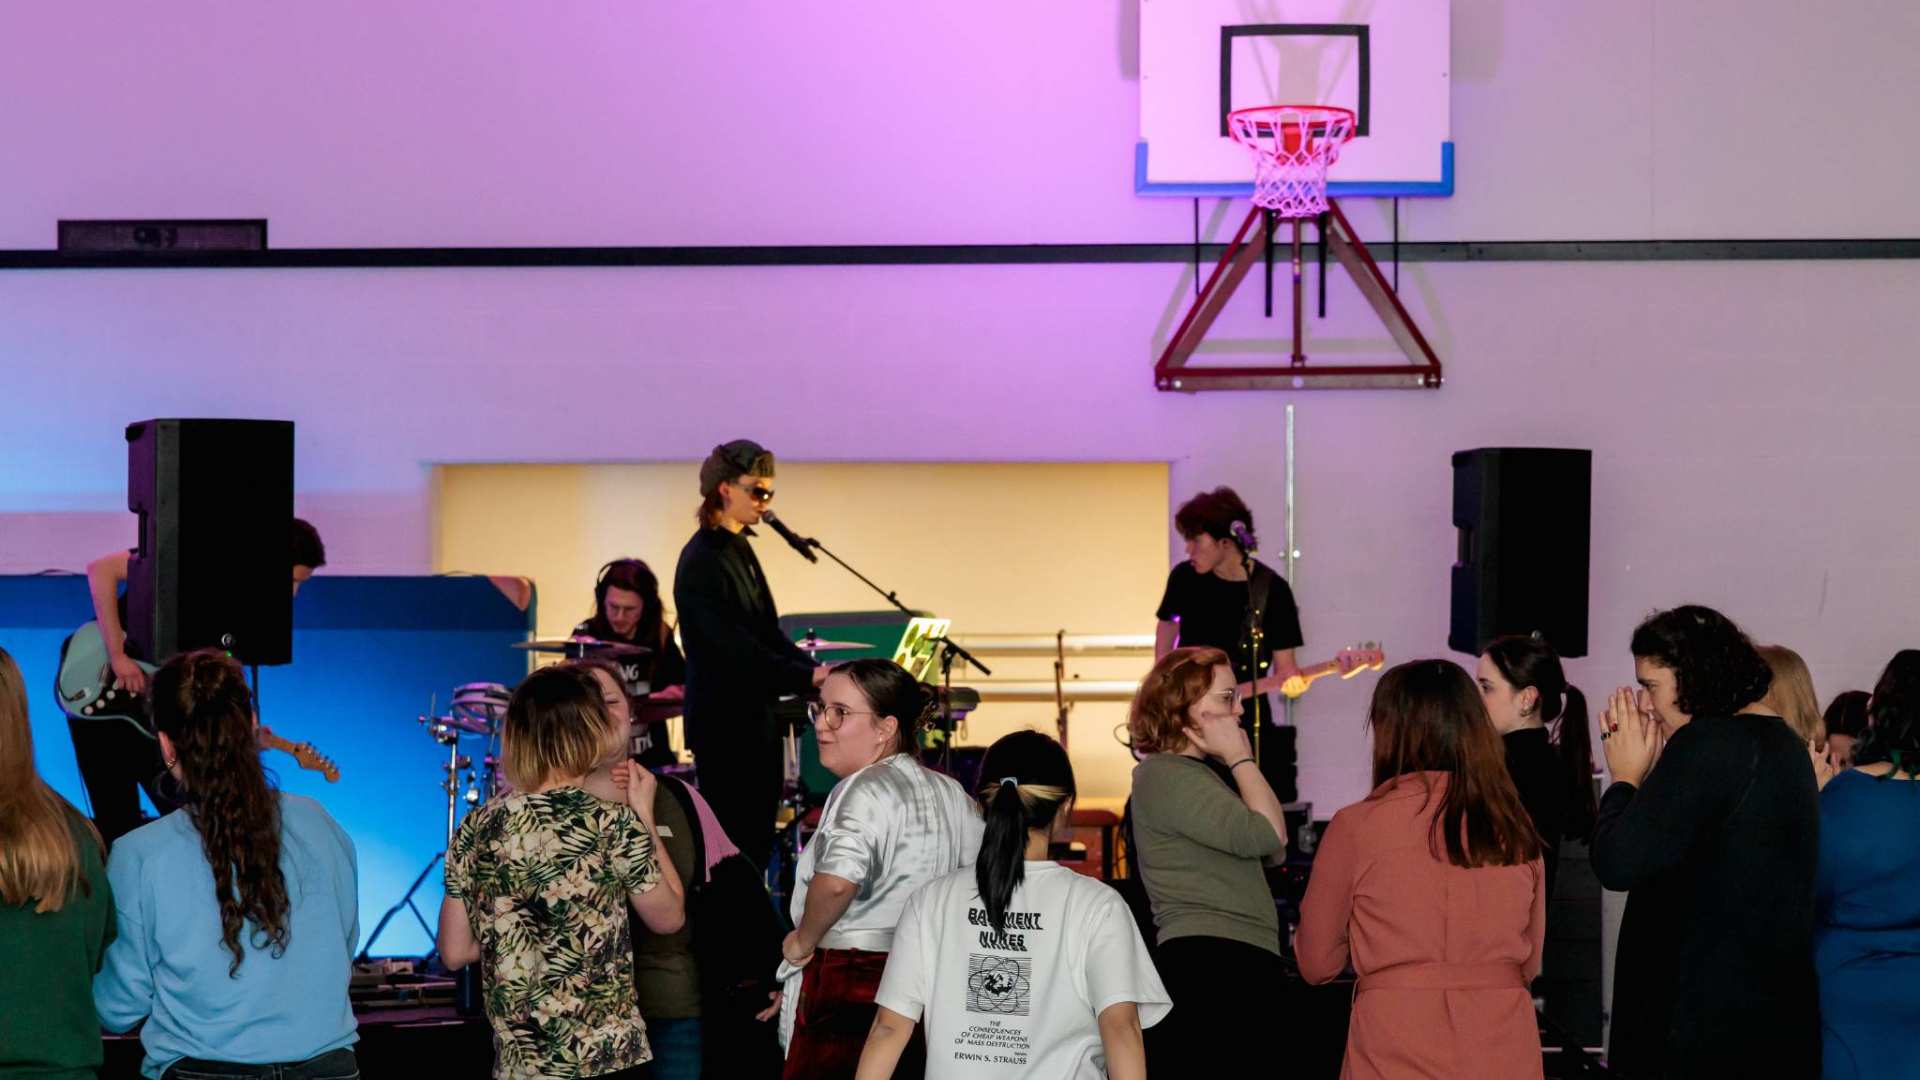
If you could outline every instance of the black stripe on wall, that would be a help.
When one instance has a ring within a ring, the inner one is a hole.
[[[63,255],[49,250],[0,250],[0,270],[167,269],[198,268],[249,269],[859,266],[1192,263],[1195,249],[1191,244],[1109,243],[1021,245],[823,245],[789,246],[296,248],[251,253]],[[1920,239],[1804,239],[1798,240],[1581,241],[1426,242],[1399,244],[1398,255],[1402,262],[1637,262],[1920,259]],[[1395,252],[1389,241],[1369,241],[1376,258],[1387,262]],[[1204,244],[1199,255],[1204,262],[1219,259],[1224,245]],[[1309,260],[1317,257],[1312,244],[1304,252]]]

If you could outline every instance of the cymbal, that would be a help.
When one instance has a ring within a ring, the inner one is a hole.
[[[590,656],[610,657],[642,656],[652,653],[648,647],[624,643],[604,641],[589,637],[581,636],[561,639],[543,639],[514,642],[509,647],[532,651],[563,654],[572,657]]]
[[[796,640],[795,644],[804,651],[812,652],[831,651],[841,651],[861,649],[873,649],[877,646],[863,642],[848,642],[824,640],[812,635]]]

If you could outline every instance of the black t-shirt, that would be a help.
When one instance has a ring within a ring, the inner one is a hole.
[[[1172,569],[1156,617],[1163,621],[1179,621],[1179,646],[1208,646],[1223,649],[1232,659],[1237,677],[1244,681],[1254,676],[1247,664],[1246,634],[1248,618],[1249,582],[1227,581],[1211,573],[1198,574],[1190,562],[1182,561]],[[1264,671],[1275,651],[1295,648],[1303,643],[1297,606],[1286,579],[1256,560],[1253,573],[1265,576],[1268,582],[1259,662]]]
[[[599,640],[635,644],[647,644],[653,651],[643,656],[614,658],[614,662],[621,672],[626,691],[630,697],[639,698],[685,682],[685,660],[670,632],[664,633],[662,642],[657,645],[640,641],[635,637],[623,637],[614,633],[605,622],[596,618],[579,623],[573,630],[574,636],[590,636]]]

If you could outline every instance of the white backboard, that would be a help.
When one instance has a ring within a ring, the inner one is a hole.
[[[1324,104],[1355,110],[1359,131],[1329,173],[1329,192],[1337,196],[1451,195],[1453,186],[1453,150],[1450,131],[1450,0],[1141,0],[1141,139],[1136,149],[1135,188],[1140,195],[1241,197],[1251,192],[1252,163],[1246,150],[1226,136],[1223,116],[1232,109],[1275,104]]]

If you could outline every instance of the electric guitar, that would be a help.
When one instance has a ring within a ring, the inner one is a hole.
[[[128,723],[151,739],[152,734],[147,725],[148,708],[145,699],[121,686],[111,668],[110,655],[98,623],[91,621],[81,626],[63,643],[59,670],[56,679],[56,692],[63,712],[71,719],[79,721],[119,721]],[[157,666],[135,661],[149,677],[157,671]]]
[[[263,724],[257,730],[258,740],[263,749],[274,749],[291,755],[302,769],[319,772],[330,783],[337,782],[340,774],[337,765],[328,757],[306,742],[294,743],[279,736]]]
[[[149,724],[146,698],[121,686],[112,671],[104,637],[96,622],[87,622],[63,643],[61,664],[56,679],[56,691],[63,712],[74,721],[124,722],[148,738],[154,737]],[[320,772],[328,782],[337,782],[340,773],[334,762],[307,742],[294,743],[279,736],[266,726],[258,728],[260,747],[289,753],[303,769]],[[156,665],[135,661],[149,677],[158,670]]]
[[[1289,699],[1297,699],[1306,693],[1313,683],[1329,675],[1338,674],[1343,679],[1350,679],[1367,670],[1379,671],[1384,665],[1386,657],[1383,649],[1377,642],[1366,642],[1339,650],[1333,659],[1298,669],[1295,674],[1284,677],[1268,675],[1251,684],[1241,684],[1250,692],[1268,693],[1276,690]]]

